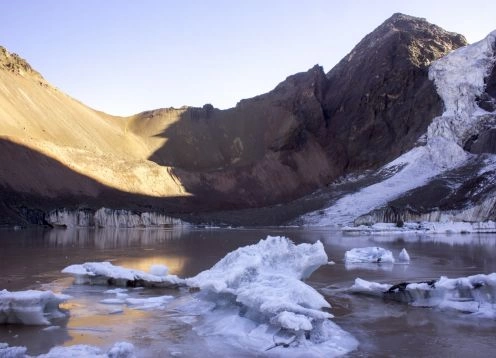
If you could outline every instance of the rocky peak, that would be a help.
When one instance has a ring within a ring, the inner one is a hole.
[[[339,151],[340,164],[347,170],[352,170],[375,167],[392,159],[412,147],[421,134],[424,133],[431,120],[442,113],[443,104],[433,84],[428,78],[428,68],[431,62],[468,43],[462,35],[446,31],[420,18],[399,14],[394,14],[367,36],[327,74],[329,81],[325,101],[325,112],[327,120],[328,135],[323,141],[330,143],[329,150]]]
[[[36,71],[30,66],[28,62],[15,53],[11,53],[4,48],[5,47],[0,46],[0,69],[2,69],[21,76],[26,77],[32,77],[40,81],[44,81],[43,77]]]

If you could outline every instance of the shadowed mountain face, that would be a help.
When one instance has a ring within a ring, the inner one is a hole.
[[[335,68],[326,74],[320,65],[289,77],[270,92],[238,103],[236,107],[221,111],[207,104],[202,108],[160,109],[144,112],[128,118],[113,117],[90,109],[53,88],[22,59],[3,50],[0,54],[0,135],[20,148],[26,147],[44,157],[52,158],[67,170],[60,179],[54,180],[52,168],[34,163],[31,169],[21,165],[0,171],[0,186],[5,188],[2,198],[9,196],[9,206],[18,192],[45,199],[45,207],[85,205],[91,197],[105,198],[107,206],[135,207],[145,205],[152,209],[185,212],[259,207],[293,200],[324,186],[341,176],[357,170],[376,168],[412,147],[434,117],[442,112],[444,106],[427,74],[430,62],[467,43],[461,35],[450,33],[422,19],[396,14],[364,38]],[[25,154],[9,144],[10,155],[3,157],[5,161],[16,161]],[[106,187],[104,196],[100,195],[101,186]],[[73,199],[64,202],[67,193]],[[30,205],[26,198],[22,205]],[[91,201],[93,206],[101,199]]]
[[[169,110],[142,113],[134,118],[134,123],[162,123],[164,130],[153,134],[155,138],[165,138],[165,143],[154,151],[149,159],[163,165],[170,165],[185,170],[176,172],[181,181],[190,192],[201,195],[211,194],[221,200],[229,201],[229,207],[259,206],[291,200],[322,186],[343,175],[356,170],[376,168],[411,148],[433,118],[442,113],[443,105],[432,82],[428,78],[428,67],[431,62],[466,43],[463,36],[445,31],[421,19],[395,14],[365,38],[334,68],[326,75],[320,66],[289,77],[269,93],[242,101],[234,108],[222,111],[209,107],[184,109],[178,115],[179,119],[171,123]]]

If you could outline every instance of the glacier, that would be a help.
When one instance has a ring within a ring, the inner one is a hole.
[[[59,304],[68,300],[71,296],[60,294],[56,294],[51,291],[45,291],[31,290],[11,292],[3,289],[0,293],[0,324],[13,324],[36,325],[49,325],[51,319],[65,317],[66,313],[59,308]]]
[[[45,219],[48,224],[57,227],[76,228],[85,227],[108,228],[130,228],[153,227],[187,227],[189,224],[179,219],[171,217],[161,213],[153,212],[142,212],[120,209],[113,209],[103,207],[97,210],[89,209],[74,209],[76,210],[62,209],[52,210],[45,215]]]
[[[483,92],[485,85],[484,81],[495,63],[494,46],[496,39],[496,31],[493,31],[484,39],[476,43],[460,48],[432,63],[429,69],[429,78],[434,81],[437,90],[445,105],[444,113],[432,121],[423,137],[419,141],[419,145],[383,167],[379,171],[394,173],[383,181],[363,188],[357,192],[343,196],[326,209],[309,213],[301,217],[301,222],[308,226],[341,226],[353,224],[355,219],[385,205],[390,201],[411,190],[425,185],[439,174],[462,165],[472,156],[463,149],[463,144],[486,119],[489,113],[477,107],[476,100]]]

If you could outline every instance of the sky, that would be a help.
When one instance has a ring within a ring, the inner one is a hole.
[[[421,17],[446,29],[465,35],[469,42],[479,41],[496,28],[496,1],[418,0],[413,1],[363,0],[287,0],[205,1],[131,0],[0,0],[0,45],[24,58],[54,86],[91,107],[115,115],[129,115],[156,108],[190,106],[202,106],[208,102],[219,108],[234,107],[239,100],[267,92],[291,74],[304,71],[319,63],[327,72],[365,36],[396,12]]]

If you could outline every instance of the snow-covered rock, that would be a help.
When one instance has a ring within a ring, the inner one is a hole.
[[[71,265],[63,269],[61,272],[74,275],[76,284],[107,285],[111,285],[127,287],[135,287],[139,286],[148,287],[176,287],[184,284],[184,280],[179,278],[175,275],[162,274],[169,270],[162,268],[159,275],[148,273],[138,270],[129,269],[113,265],[109,262],[90,262],[82,264]]]
[[[330,307],[329,303],[314,289],[301,281],[306,278],[321,265],[327,264],[328,259],[321,242],[295,245],[285,237],[268,237],[256,244],[240,248],[228,254],[210,269],[186,280],[187,285],[202,289],[199,297],[212,303],[213,308],[207,309],[207,313],[202,325],[196,328],[201,335],[210,336],[222,336],[224,340],[230,340],[232,344],[248,349],[254,350],[253,354],[261,354],[268,350],[273,354],[296,355],[305,353],[309,356],[315,356],[316,352],[321,356],[336,356],[355,349],[357,344],[355,339],[330,321],[331,314],[321,309]],[[278,339],[285,343],[278,344]]]
[[[74,210],[60,209],[54,210],[45,215],[45,220],[50,224],[54,226],[58,226],[70,228],[83,227],[100,227],[125,228],[148,227],[177,227],[188,226],[188,224],[180,220],[160,213],[152,212],[141,212],[119,209],[101,208],[95,211],[91,209],[78,209]]]
[[[346,263],[394,263],[395,260],[391,251],[380,247],[365,247],[363,248],[354,248],[346,252],[344,259]]]
[[[0,324],[14,324],[37,325],[49,325],[51,319],[56,318],[65,317],[66,314],[59,308],[59,304],[70,298],[70,296],[59,294],[55,294],[50,291],[42,291],[32,290],[12,292],[4,290],[0,292]]]
[[[65,347],[53,347],[48,353],[35,356],[31,356],[26,354],[27,349],[24,347],[10,347],[4,343],[0,343],[0,357],[5,358],[65,358],[69,357],[74,358],[135,358],[135,348],[131,343],[125,342],[120,342],[115,344],[106,352],[103,351],[99,348],[93,346],[83,345],[76,345]]]
[[[492,318],[496,318],[496,272],[488,275],[482,274],[452,279],[443,276],[437,280],[418,283],[402,283],[394,285],[371,282],[357,278],[354,284],[350,289],[351,292],[376,296],[395,300],[416,306],[425,307],[433,307],[441,309],[450,309],[473,314],[479,316]]]

